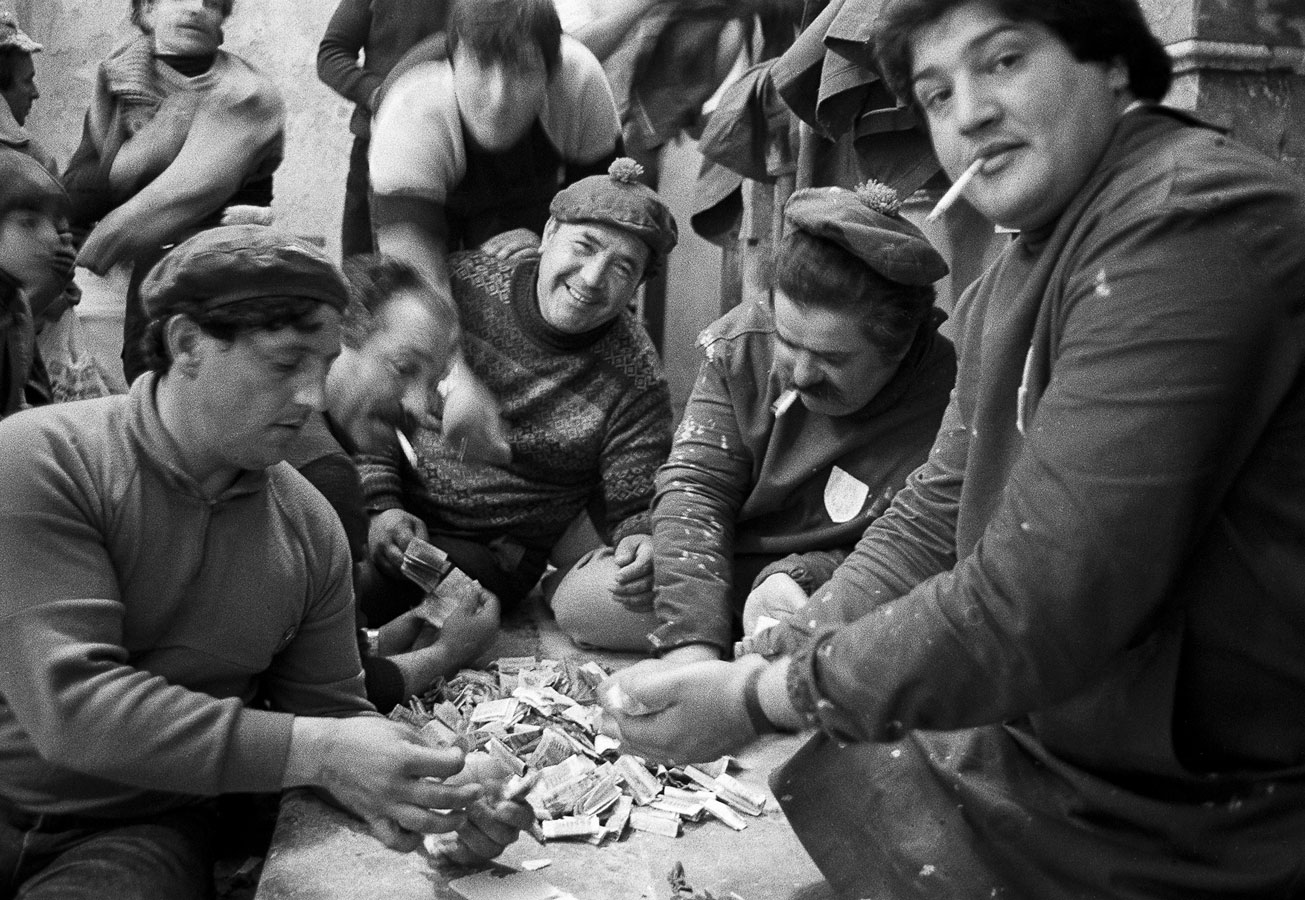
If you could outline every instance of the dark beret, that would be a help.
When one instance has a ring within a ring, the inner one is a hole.
[[[347,289],[341,274],[320,249],[305,240],[271,227],[259,225],[232,225],[202,231],[175,247],[151,270],[141,286],[141,297],[150,318],[169,308],[179,299],[199,300],[210,309],[249,299],[278,297],[313,299],[343,311],[348,301]]]
[[[633,159],[621,158],[614,161],[606,175],[589,176],[557,193],[550,205],[550,213],[558,222],[594,222],[613,226],[635,234],[649,246],[651,253],[645,274],[656,273],[678,241],[677,225],[669,209],[654,191],[637,180],[644,170]]]
[[[802,189],[792,194],[785,207],[785,219],[788,226],[828,240],[844,248],[880,275],[897,283],[914,286],[929,286],[949,272],[946,262],[920,230],[897,213],[899,203],[891,189],[871,183],[854,190],[831,187]]]

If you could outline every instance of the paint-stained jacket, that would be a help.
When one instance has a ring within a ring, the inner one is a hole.
[[[963,808],[953,847],[974,847],[980,859],[972,871],[947,870],[945,859],[926,860],[941,896],[970,896],[1003,883],[1013,896],[1301,896],[1305,883],[1298,842],[1283,837],[1305,833],[1305,524],[1305,187],[1275,163],[1170,110],[1144,107],[1124,115],[1103,158],[1066,211],[1046,229],[1022,235],[965,295],[955,312],[960,359],[957,387],[931,455],[814,602],[824,622],[793,659],[789,692],[813,723],[847,740],[886,742],[914,729],[971,729],[952,736],[918,731],[882,759],[907,797],[895,809],[920,811],[887,826],[882,843],[912,881],[923,863],[900,838],[925,818]]]
[[[944,316],[939,311],[922,327],[892,380],[861,410],[837,418],[807,410],[799,400],[777,419],[771,407],[785,386],[774,360],[774,323],[767,308],[751,302],[735,308],[707,329],[698,340],[705,356],[667,464],[660,469],[654,510],[655,600],[660,624],[651,638],[661,652],[692,643],[707,643],[727,651],[732,645],[731,618],[751,584],[733,584],[735,556],[789,557],[763,573],[784,570],[809,590],[819,585],[872,521],[883,512],[928,451],[956,376],[955,354],[950,341],[936,332]]]

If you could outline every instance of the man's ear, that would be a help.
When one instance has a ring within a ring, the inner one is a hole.
[[[188,315],[178,314],[170,317],[164,326],[165,343],[171,360],[171,368],[188,377],[194,378],[199,369],[205,345],[201,339],[202,333],[198,325]]]

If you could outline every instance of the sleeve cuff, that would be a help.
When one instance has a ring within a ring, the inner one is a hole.
[[[827,626],[822,629],[793,656],[788,670],[787,689],[792,704],[808,726],[821,729],[837,740],[851,743],[869,740],[891,740],[901,736],[902,727],[887,725],[874,735],[868,734],[863,717],[839,707],[826,697],[821,681],[821,661],[831,653],[830,641],[836,636],[840,628]]]

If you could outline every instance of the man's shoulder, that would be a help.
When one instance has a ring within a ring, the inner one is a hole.
[[[284,112],[285,102],[282,92],[275,81],[241,56],[227,51],[219,51],[219,63],[222,67],[220,80],[221,86],[220,94],[224,102],[231,104],[239,104],[265,114]]]
[[[696,341],[706,361],[718,364],[735,362],[756,353],[758,348],[769,355],[774,329],[773,320],[760,302],[745,301],[727,312],[700,333]]]
[[[1158,105],[1131,114],[1124,121],[1116,164],[1109,169],[1109,183],[1096,202],[1141,216],[1164,215],[1194,209],[1203,215],[1221,207],[1241,207],[1248,218],[1259,214],[1280,215],[1281,210],[1270,213],[1268,203],[1247,201],[1257,194],[1264,201],[1276,200],[1305,211],[1305,183],[1270,158],[1223,134],[1220,130],[1181,111]]]
[[[129,408],[129,396],[120,394],[106,397],[43,406],[25,410],[0,420],[0,442],[10,445],[14,442],[62,440],[80,444],[97,443],[110,438],[126,427],[125,422]]]
[[[103,463],[111,463],[116,467],[123,465],[129,428],[129,398],[125,394],[45,406],[21,411],[0,421],[0,457],[5,475],[27,478],[36,470],[52,469],[65,473],[99,469]]]
[[[385,91],[383,106],[392,105],[396,109],[408,114],[420,115],[425,122],[429,116],[439,121],[457,113],[456,100],[453,90],[452,69],[450,63],[442,58],[420,62],[398,75]]]
[[[449,260],[450,283],[455,303],[461,308],[467,306],[478,307],[486,297],[494,297],[506,304],[510,301],[510,293],[515,274],[522,266],[533,266],[535,261],[512,262],[504,261],[477,249],[450,253]]]

